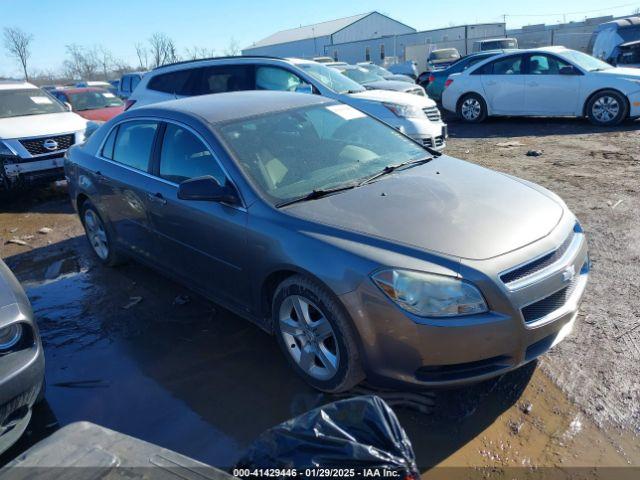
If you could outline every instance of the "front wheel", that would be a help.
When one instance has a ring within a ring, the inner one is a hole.
[[[614,126],[619,124],[626,118],[628,111],[628,106],[624,97],[616,91],[610,90],[605,90],[594,95],[589,101],[586,109],[588,118],[592,124],[600,126]]]
[[[122,257],[115,249],[112,234],[105,224],[97,210],[90,201],[85,201],[80,210],[80,214],[87,238],[95,254],[102,263],[108,266],[115,266],[122,263]]]
[[[283,282],[278,288],[274,296],[272,308],[274,328],[278,344],[292,367],[305,381],[318,390],[333,393],[349,390],[362,381],[364,377],[352,328],[341,306],[331,293],[316,282],[299,275],[294,275]]]
[[[479,123],[485,120],[487,116],[487,108],[486,103],[482,97],[476,94],[468,94],[463,96],[458,103],[457,110],[457,116],[464,121],[470,123]]]

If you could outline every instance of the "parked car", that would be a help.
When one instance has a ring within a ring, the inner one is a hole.
[[[428,96],[437,102],[441,101],[445,83],[448,78],[451,74],[461,72],[481,61],[504,52],[504,50],[497,50],[472,54],[464,57],[448,67],[443,69],[430,72],[423,86],[427,92]]]
[[[343,66],[331,66],[344,75],[370,90],[378,89],[383,90],[397,91],[417,95],[426,96],[424,88],[414,83],[410,83],[399,81],[387,80],[370,71],[359,66],[349,65]]]
[[[391,63],[387,63],[387,59],[385,60],[384,68],[395,74],[399,74],[408,76],[415,81],[418,76],[417,63],[411,60],[402,62]]]
[[[0,192],[41,182],[64,179],[62,158],[68,147],[84,140],[87,121],[76,114],[68,111],[63,105],[48,93],[29,83],[23,82],[0,82]]]
[[[456,48],[440,48],[442,49],[432,51],[427,59],[427,71],[431,72],[445,68],[460,60],[460,54]]]
[[[477,52],[497,50],[501,50],[518,49],[518,42],[516,38],[508,38],[495,38],[478,40],[474,41],[472,48],[472,52]]]
[[[440,150],[446,147],[447,128],[435,103],[430,98],[405,93],[379,90],[369,90],[330,67],[310,60],[255,57],[229,57],[185,62],[157,68],[146,75],[127,102],[130,109],[158,102],[188,96],[243,90],[280,90],[319,94],[343,102],[377,117],[405,133],[424,145]]]
[[[71,199],[80,216],[95,254],[105,265],[115,265],[125,256],[136,258],[188,284],[191,288],[271,332],[294,370],[317,389],[334,392],[347,390],[366,378],[371,384],[427,386],[464,384],[502,374],[538,357],[571,332],[589,272],[586,237],[570,210],[558,196],[535,184],[425,149],[395,129],[357,109],[323,96],[269,91],[246,91],[181,99],[130,110],[108,122],[83,144],[70,149],[65,165]]]
[[[328,56],[320,56],[318,57],[314,57],[313,60],[319,63],[323,63],[325,64],[330,63],[334,63],[337,61],[333,58]]]
[[[44,394],[44,354],[38,330],[29,301],[20,284],[5,263],[0,258],[0,453],[4,452],[19,439],[26,429],[31,417],[32,408],[37,401],[42,399]]]
[[[131,94],[135,89],[142,79],[146,73],[142,71],[140,72],[133,72],[125,74],[121,77],[118,87],[117,95],[124,100],[128,99]]]
[[[101,88],[111,88],[112,86],[109,82],[105,81],[80,81],[75,84],[75,87],[78,88],[94,87]]]
[[[562,47],[546,47],[503,54],[484,61],[462,72],[449,76],[442,97],[442,103],[445,109],[457,113],[460,118],[468,122],[480,122],[489,116],[498,115],[521,116],[563,116],[588,117],[593,124],[606,126],[615,125],[626,119],[640,116],[640,70],[627,68],[616,68],[587,54]]]
[[[124,110],[124,102],[114,94],[102,88],[88,87],[83,88],[71,88],[55,90],[50,93],[62,102],[71,106],[72,110],[85,119],[97,121],[106,121],[123,112]]]
[[[631,16],[606,22],[597,26],[590,40],[590,50],[593,56],[613,65],[628,66],[634,66],[640,62],[640,16]]]
[[[358,66],[367,70],[385,79],[386,80],[401,81],[414,84],[416,80],[407,75],[399,74],[395,74],[384,68],[378,65],[371,62],[362,62],[357,64]]]

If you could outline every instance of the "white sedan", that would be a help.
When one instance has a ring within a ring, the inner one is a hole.
[[[478,123],[490,116],[560,116],[588,117],[591,122],[597,125],[615,125],[627,118],[640,117],[640,69],[630,68],[616,68],[589,55],[562,47],[545,47],[501,54],[479,63],[461,73],[453,74],[447,79],[442,98],[443,107],[447,110],[454,112],[464,121]]]

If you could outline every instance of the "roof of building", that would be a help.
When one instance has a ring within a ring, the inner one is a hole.
[[[279,31],[255,43],[248,48],[252,48],[291,42],[301,40],[314,38],[331,35],[356,22],[376,12],[368,12],[361,14],[337,19],[300,27]]]
[[[318,95],[308,95],[292,92],[260,90],[262,91],[242,91],[222,93],[190,97],[157,103],[131,110],[132,114],[146,115],[163,111],[172,111],[198,117],[206,122],[213,123],[232,121],[263,114],[309,106],[335,103],[335,101]]]

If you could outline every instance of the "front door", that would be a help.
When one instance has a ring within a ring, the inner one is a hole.
[[[154,172],[153,185],[149,193],[149,208],[151,220],[159,239],[157,259],[177,276],[212,298],[238,305],[249,305],[250,294],[245,274],[247,213],[243,208],[210,201],[189,201],[178,199],[178,185],[185,180],[206,175],[213,176],[222,185],[228,180],[218,161],[199,136],[188,127],[168,122],[160,146],[157,165]]]
[[[578,110],[578,101],[580,93],[580,84],[583,76],[575,69],[576,74],[560,74],[560,68],[572,66],[568,63],[555,56],[542,53],[528,55],[527,70],[525,76],[525,110],[532,115],[575,115]]]

